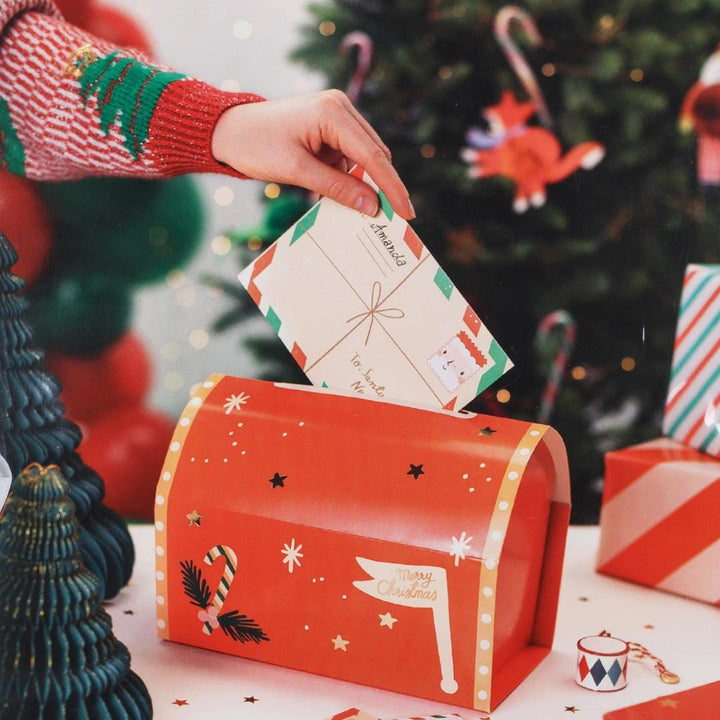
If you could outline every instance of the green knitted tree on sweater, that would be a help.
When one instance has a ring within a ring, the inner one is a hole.
[[[64,417],[64,408],[59,399],[61,388],[59,382],[45,370],[43,353],[33,348],[33,333],[23,318],[27,303],[18,295],[25,283],[10,271],[18,256],[7,240],[0,233],[0,392],[0,448],[15,476],[29,463],[58,464],[70,484],[70,497],[76,507],[81,526],[80,541],[85,563],[102,580],[104,597],[112,597],[126,584],[130,576],[134,560],[134,551],[131,539],[122,518],[102,504],[104,486],[101,478],[84,463],[76,451],[82,437],[79,428]]]
[[[130,656],[126,648],[113,636],[111,619],[101,606],[101,582],[83,564],[79,551],[78,524],[74,506],[68,496],[69,486],[58,468],[30,465],[15,480],[13,495],[7,503],[0,529],[0,718],[30,720],[149,720],[152,716],[151,700],[143,681],[130,670]]]

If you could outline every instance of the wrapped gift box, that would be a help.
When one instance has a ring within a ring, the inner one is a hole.
[[[414,408],[306,386],[287,386],[217,375],[201,384],[180,417],[158,485],[156,517],[158,627],[161,638],[454,704],[489,711],[550,652],[569,511],[569,486],[565,450],[557,433],[546,426],[472,414]]]
[[[720,705],[720,682],[713,682],[708,684],[656,698],[652,700],[610,712],[603,715],[603,720],[658,720],[666,717],[675,720],[694,720],[716,718],[720,713],[717,709]]]
[[[678,441],[720,458],[720,265],[691,265],[686,270],[678,317],[669,390],[665,410],[663,433]]]
[[[656,440],[606,454],[606,471],[600,522],[601,536],[597,564],[599,572],[715,604],[720,604],[720,462],[707,455],[668,438]]]

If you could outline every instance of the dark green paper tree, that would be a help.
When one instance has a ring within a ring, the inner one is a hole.
[[[482,125],[481,110],[498,102],[503,89],[512,89],[521,101],[528,98],[493,34],[495,15],[506,4],[497,0],[326,0],[309,6],[313,17],[293,58],[327,77],[327,86],[345,88],[354,69],[352,57],[338,54],[341,41],[350,31],[363,30],[374,42],[374,64],[358,105],[391,149],[395,166],[409,187],[418,217],[412,225],[518,366],[470,408],[534,419],[547,373],[547,357],[534,351],[534,334],[543,315],[561,308],[572,313],[580,331],[570,365],[577,371],[564,381],[551,422],[561,432],[568,448],[573,480],[574,522],[593,522],[597,517],[605,451],[659,435],[683,273],[687,262],[720,262],[719,199],[701,194],[695,178],[695,141],[676,130],[682,97],[699,75],[700,66],[720,41],[720,3],[714,0],[688,2],[584,0],[528,0],[521,5],[534,19],[545,42],[533,49],[520,34],[513,35],[534,69],[554,120],[554,130],[565,150],[588,139],[602,142],[608,154],[597,168],[549,186],[546,206],[518,215],[512,211],[513,185],[503,178],[471,180],[460,154],[468,127]],[[499,388],[510,391],[510,402],[501,406],[495,397]]]
[[[151,699],[143,682],[130,668],[130,656],[126,647],[113,636],[111,618],[102,608],[102,583],[82,562],[75,508],[68,495],[69,486],[57,467],[44,468],[33,464],[17,477],[0,526],[0,718],[30,720],[150,720],[152,713]]]
[[[70,484],[70,498],[75,505],[80,523],[80,542],[85,563],[100,578],[103,598],[115,596],[129,579],[134,561],[134,548],[125,523],[117,514],[103,505],[104,487],[102,480],[93,470],[84,464],[76,451],[81,439],[80,429],[64,417],[64,408],[59,399],[61,388],[57,380],[44,368],[43,353],[33,347],[33,333],[23,318],[27,303],[19,294],[25,283],[10,271],[17,260],[16,252],[0,233],[0,390],[4,391],[1,398],[0,436],[4,454],[15,476],[29,463],[57,464]]]

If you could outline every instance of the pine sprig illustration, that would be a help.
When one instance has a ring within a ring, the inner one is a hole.
[[[231,610],[217,616],[217,622],[224,633],[232,639],[243,643],[251,641],[258,644],[262,641],[269,641],[269,638],[255,620],[236,610]],[[200,569],[193,560],[180,561],[183,588],[185,594],[190,600],[191,604],[205,610],[210,606],[211,590]]]
[[[204,609],[210,604],[211,590],[204,578],[201,571],[193,561],[181,561],[182,582],[185,594],[190,598],[191,604]]]
[[[85,68],[79,80],[81,97],[86,105],[92,95],[96,95],[102,131],[107,135],[111,126],[118,119],[123,133],[125,147],[132,157],[137,160],[148,137],[150,120],[161,94],[169,83],[187,77],[180,73],[160,70],[131,57],[126,56],[120,51],[114,51],[96,60]]]
[[[243,614],[240,614],[237,610],[233,610],[218,616],[218,621],[223,632],[234,640],[245,642],[251,641],[258,644],[262,641],[269,641],[269,637],[264,632],[260,626],[252,619]]]

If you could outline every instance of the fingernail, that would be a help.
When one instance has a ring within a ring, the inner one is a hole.
[[[414,219],[416,216],[415,210],[411,200],[409,196],[408,197],[407,202],[410,212],[410,217],[407,219]]]
[[[374,216],[377,214],[379,207],[378,202],[366,196],[362,195],[356,199],[354,206],[355,209],[369,216]]]

